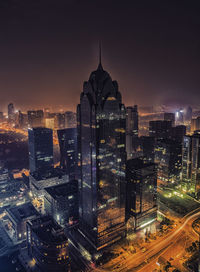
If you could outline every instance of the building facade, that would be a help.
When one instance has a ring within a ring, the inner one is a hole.
[[[140,229],[156,221],[157,217],[157,173],[156,164],[149,162],[144,163],[144,161],[138,158],[130,160],[127,160],[126,175],[127,182],[127,186],[126,220],[130,222],[126,225],[131,225],[131,231],[135,230]]]
[[[28,130],[28,134],[29,154],[29,163],[30,173],[36,172],[45,173],[52,169],[53,167],[53,133],[51,129],[45,128],[39,127],[41,128],[32,128]]]
[[[125,134],[126,126],[126,112],[122,101],[117,82],[112,80],[109,74],[105,71],[100,63],[96,71],[92,72],[88,81],[84,83],[83,90],[80,99],[80,103],[77,108],[79,156],[81,169],[80,178],[80,227],[82,232],[87,238],[92,246],[98,250],[124,237],[125,233],[125,169],[126,155],[125,144],[126,138]]]
[[[60,167],[65,170],[68,175],[69,175],[69,179],[72,180],[76,179],[77,173],[77,128],[66,128],[68,129],[57,130],[58,137],[60,150]]]
[[[65,272],[69,271],[70,267],[68,249],[68,240],[62,228],[53,220],[47,216],[43,216],[45,217],[40,217],[34,220],[27,221],[27,244],[28,254],[31,259],[34,260],[36,267],[34,271],[49,272],[56,272],[54,271]]]
[[[137,105],[134,105],[132,108],[131,106],[126,108],[126,147],[127,157],[128,159],[132,157],[132,155],[136,150],[138,143],[138,114]]]
[[[46,188],[44,191],[44,204],[45,212],[54,218],[54,220],[58,222],[61,226],[66,227],[71,227],[78,224],[79,212],[79,200],[78,185],[78,181],[74,180],[73,180],[63,184],[54,186]]]

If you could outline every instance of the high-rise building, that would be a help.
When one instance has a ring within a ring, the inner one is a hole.
[[[186,135],[186,126],[182,125],[180,125],[178,126],[172,127],[171,134],[171,138],[177,141],[181,142],[183,141],[183,137]]]
[[[193,132],[193,134],[196,130],[200,130],[200,117],[198,117],[191,120],[191,132]]]
[[[37,172],[44,173],[53,168],[53,133],[51,129],[39,127],[40,128],[32,128],[28,130],[29,153],[29,164],[30,172],[33,173],[37,171]]]
[[[80,160],[81,172],[80,205],[80,228],[85,237],[97,251],[111,244],[125,236],[125,170],[126,154],[125,145],[126,137],[125,133],[126,127],[126,111],[122,101],[117,82],[112,80],[109,74],[103,68],[100,62],[96,71],[92,72],[88,81],[84,83],[82,92],[80,98],[80,103],[77,108],[78,132],[79,156]]]
[[[143,136],[141,137],[140,138],[140,145],[142,150],[143,158],[144,162],[154,162],[155,152],[154,153],[155,145],[155,138],[153,137],[147,136]]]
[[[13,241],[16,242],[16,241],[25,240],[26,238],[27,233],[26,232],[26,224],[28,220],[30,220],[34,219],[39,216],[39,214],[31,203],[32,202],[26,202],[26,203],[16,206],[8,208],[6,211],[6,212],[10,235],[11,236]]]
[[[167,121],[171,121],[172,122],[172,126],[176,125],[175,124],[175,115],[176,114],[172,113],[165,112],[164,115],[164,120]]]
[[[30,128],[33,127],[43,127],[44,125],[44,114],[43,110],[35,110],[37,111],[33,110],[35,111],[29,111],[27,112],[28,118],[28,124]]]
[[[46,188],[44,191],[44,204],[45,212],[54,218],[54,220],[64,227],[70,227],[76,225],[77,225],[79,216],[79,208],[78,187],[78,181],[74,180],[73,180],[66,183]]]
[[[158,177],[159,181],[165,184],[169,184],[174,182],[180,179],[181,170],[182,166],[182,144],[180,141],[176,141],[169,139],[161,139],[163,140],[159,140],[156,142],[155,151],[155,163],[157,163],[158,167]]]
[[[65,112],[65,128],[73,128],[77,126],[76,117],[76,113],[70,111],[66,111],[68,112]]]
[[[15,121],[15,110],[14,105],[15,104],[11,103],[9,104],[8,105],[8,120],[10,123],[14,123]]]
[[[64,129],[65,127],[65,114],[63,113],[56,113],[55,118],[55,127],[58,129]]]
[[[150,121],[149,124],[149,136],[154,137],[157,139],[165,139],[170,137],[171,133],[172,125],[172,121],[161,120],[158,120],[154,121]]]
[[[192,107],[188,106],[185,112],[184,120],[187,122],[190,122],[192,118]]]
[[[127,188],[126,193],[127,191],[126,206],[126,220],[128,220],[128,227],[132,230],[136,230],[145,227],[154,222],[157,218],[157,175],[156,164],[149,162],[144,163],[144,161],[138,158],[130,160],[127,160],[126,171]]]
[[[65,272],[69,271],[70,267],[68,249],[68,240],[64,232],[63,228],[48,216],[44,216],[27,222],[27,242],[28,256],[34,261],[35,269],[34,271],[49,272],[53,272],[57,271],[61,272]]]
[[[77,128],[66,128],[68,129],[57,130],[58,137],[60,150],[60,167],[65,170],[69,176],[70,181],[71,180],[76,179],[77,163]]]
[[[182,181],[187,183],[188,184],[190,183],[191,179],[191,170],[192,152],[192,137],[188,135],[186,137],[185,135],[183,139],[182,154]]]
[[[182,171],[182,181],[186,183],[188,192],[194,196],[199,199],[200,197],[200,171],[199,173],[200,165],[200,133],[196,132],[191,136],[186,136],[184,137],[182,154],[183,158]]]
[[[184,112],[181,108],[180,110],[177,110],[175,115],[175,119],[176,125],[183,125],[184,121]]]
[[[4,120],[4,116],[3,112],[0,112],[0,122],[3,122]]]
[[[127,157],[128,159],[132,157],[132,155],[136,149],[138,145],[138,114],[137,105],[135,105],[132,107],[130,106],[126,108],[126,147]]]

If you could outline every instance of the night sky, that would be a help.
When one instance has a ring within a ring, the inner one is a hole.
[[[98,64],[98,45],[100,39],[102,44],[102,61],[104,69],[108,71],[113,79],[117,80],[126,105],[137,103],[141,105],[173,104],[194,105],[200,104],[200,8],[199,1],[163,1],[151,1],[133,0],[129,1],[105,0],[100,1],[90,0],[69,1],[65,0],[21,0],[0,0],[0,108],[13,101],[18,108],[27,109],[51,106],[54,107],[62,105],[65,109],[74,109],[79,100],[83,82],[88,79],[91,71],[95,70]]]

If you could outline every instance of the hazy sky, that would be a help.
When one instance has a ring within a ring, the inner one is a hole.
[[[142,105],[165,103],[176,104],[200,104],[200,31],[200,6],[199,1],[167,1],[163,0],[155,1],[132,0],[128,1],[106,0],[99,1],[91,0],[68,1],[60,0],[0,0],[0,107],[13,101],[18,107],[27,108],[63,105],[65,108],[74,109],[79,101],[80,93],[82,89],[83,81],[87,80],[92,70],[96,69],[98,62],[98,44],[100,39],[102,43],[102,61],[104,69],[108,71],[113,79],[117,80],[123,96],[123,101],[128,105],[135,103]]]

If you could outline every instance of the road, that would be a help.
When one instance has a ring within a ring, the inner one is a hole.
[[[182,254],[179,249],[180,242],[187,233],[193,241],[198,239],[198,235],[193,231],[192,226],[193,221],[200,216],[200,207],[190,213],[184,217],[180,223],[180,226],[173,231],[166,237],[166,236],[161,240],[157,243],[151,246],[145,253],[141,253],[133,255],[130,255],[123,259],[121,258],[118,262],[114,262],[112,268],[106,269],[100,269],[102,271],[131,272],[137,271],[142,272],[152,272],[155,268],[157,259],[169,250],[174,251],[175,255]],[[99,271],[99,268],[98,269],[94,271]]]

